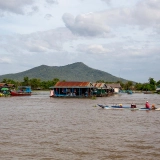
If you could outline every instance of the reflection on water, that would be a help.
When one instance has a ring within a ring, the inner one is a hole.
[[[156,160],[160,159],[160,152],[159,154],[160,146],[160,111],[141,111],[119,110],[106,110],[94,106],[97,104],[109,104],[107,105],[118,104],[129,105],[133,102],[137,104],[138,107],[143,107],[146,100],[155,105],[160,107],[159,95],[141,94],[131,94],[133,95],[123,94],[117,95],[110,97],[97,98],[96,100],[86,99],[81,99],[49,98],[49,92],[35,92],[32,96],[26,97],[0,97],[0,159],[4,160],[17,159],[24,160],[28,159],[41,160],[62,159],[69,160],[73,159],[82,160],[86,159],[89,160],[125,160],[123,159],[132,160]]]

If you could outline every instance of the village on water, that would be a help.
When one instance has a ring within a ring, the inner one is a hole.
[[[132,89],[132,83],[128,82],[127,86],[130,84],[130,88],[129,87],[128,86],[126,90],[122,90],[122,87],[120,83],[113,83],[95,82],[95,83],[84,81],[80,82],[76,81],[56,81],[55,85],[48,87],[50,88],[47,89],[51,91],[47,93],[49,97],[58,98],[89,98],[94,99],[97,97],[105,97],[120,93],[125,93],[130,94],[135,93],[130,89],[131,87]],[[32,95],[32,91],[31,86],[24,86],[26,85],[16,87],[14,84],[6,83],[0,83],[0,97],[17,96],[30,96]],[[137,108],[136,104],[133,103],[129,106],[122,106],[122,104],[115,105],[111,106],[100,104],[96,104],[100,107],[104,109],[119,109],[146,110],[160,110],[160,108],[156,108],[154,104],[150,105],[148,101],[146,101],[145,108]],[[153,88],[151,89],[156,91],[153,91],[155,92],[147,90],[142,92],[145,94],[160,93],[160,85],[155,85],[156,83],[153,78],[148,79],[151,82],[146,85],[142,86],[147,86],[147,88]],[[42,89],[38,88],[36,89],[40,90]]]
[[[104,97],[112,95],[120,92],[121,88],[121,87],[120,83],[114,83],[110,84],[100,83],[82,82],[69,82],[61,81],[63,82],[58,82],[53,86],[49,87],[50,91],[49,94],[50,97],[70,97],[74,98],[93,97],[93,96],[98,97]],[[32,95],[32,90],[30,86],[19,86],[16,90],[14,84],[0,83],[0,92],[1,96],[23,96]],[[131,94],[131,91],[130,92]]]
[[[125,93],[132,94],[133,92],[132,87],[131,87],[126,90],[122,89],[125,87],[122,88],[121,83],[113,83],[95,82],[96,83],[81,81],[82,82],[76,81],[57,81],[54,86],[50,86],[47,88],[51,91],[48,93],[50,97],[58,97],[75,98],[79,98],[88,97],[86,98],[93,97],[104,97],[109,96],[120,93]],[[0,83],[0,97],[7,96],[28,96],[32,95],[32,91],[31,86],[26,85],[28,86],[23,85],[19,86],[15,86],[15,84],[5,83]],[[143,93],[148,93],[146,94],[153,93],[159,93],[160,91],[160,87],[159,84],[156,88],[155,92],[147,90],[145,92],[143,89]],[[36,88],[36,90],[41,90],[41,88]]]

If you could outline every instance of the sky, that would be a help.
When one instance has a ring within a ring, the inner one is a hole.
[[[160,0],[78,0],[0,0],[0,75],[22,72],[41,65],[56,66],[63,66],[77,62],[82,62],[92,68],[104,71],[118,77],[137,82],[143,83],[148,82],[148,78],[154,78],[155,81],[160,80],[160,4]]]

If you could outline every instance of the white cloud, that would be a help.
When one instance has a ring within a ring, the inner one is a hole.
[[[131,8],[120,8],[102,11],[89,14],[81,14],[75,17],[72,14],[66,13],[62,17],[65,24],[67,28],[69,28],[73,33],[84,36],[92,36],[103,35],[108,33],[115,28],[118,28],[127,26],[138,26],[141,28],[139,29],[152,27],[155,28],[159,28],[160,22],[160,1],[156,0],[152,1],[151,0],[148,0],[144,1],[140,1],[135,7]]]
[[[10,59],[7,57],[1,57],[0,60],[0,64],[5,63],[11,63],[11,59]]]
[[[41,0],[41,2],[37,0],[5,0],[1,0],[0,3],[0,10],[1,14],[4,13],[13,13],[22,15],[26,13],[30,15],[34,14],[33,13],[38,11],[41,3],[52,5],[53,4],[58,4],[58,0]]]
[[[106,48],[105,48],[101,45],[96,44],[92,45],[79,45],[77,49],[78,51],[88,53],[86,54],[90,53],[88,54],[94,54],[98,55],[103,54],[108,54],[106,53],[110,52],[110,50]]]
[[[60,29],[46,31],[44,32],[38,32],[26,35],[20,35],[6,36],[5,40],[3,37],[3,44],[0,45],[2,50],[3,49],[6,50],[8,52],[12,53],[13,50],[16,50],[15,54],[17,53],[30,52],[30,53],[34,52],[38,53],[45,52],[49,52],[50,50],[54,51],[58,51],[63,50],[63,45],[66,41],[75,39],[75,37],[68,29],[62,28],[58,28]],[[6,47],[9,45],[11,47]]]
[[[111,0],[101,0],[107,3],[108,4],[112,3],[111,2]]]
[[[104,25],[102,21],[96,21],[94,15],[94,14],[90,13],[92,14],[84,14],[78,15],[75,19],[74,16],[68,13],[65,13],[62,18],[63,18],[63,20],[67,28],[68,28],[75,34],[81,35],[84,36],[91,36],[104,35],[109,32],[109,27]]]
[[[46,0],[47,3],[52,4],[58,4],[58,0]]]
[[[34,3],[34,0],[7,0],[3,1],[1,0],[0,3],[0,10],[4,11],[5,12],[10,12],[18,14],[24,14],[24,10],[23,10],[26,6],[31,5],[35,4]]]

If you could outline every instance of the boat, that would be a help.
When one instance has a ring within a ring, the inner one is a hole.
[[[99,104],[96,104],[103,109],[128,109],[132,111],[136,110],[145,111],[160,111],[160,108],[153,109],[145,108],[136,108],[138,107],[135,108],[127,106],[115,105],[111,106]]]
[[[143,91],[144,94],[152,94],[154,92],[150,91]]]
[[[0,93],[0,97],[3,97],[5,95],[2,93]]]
[[[102,105],[100,104],[96,104],[103,109],[113,109],[111,107]]]
[[[31,92],[31,87],[29,86],[19,86],[17,90],[16,91],[12,91],[11,89],[10,94],[12,96],[30,96],[32,91]]]
[[[152,109],[147,108],[139,108],[139,110],[144,111],[148,111]]]
[[[138,110],[140,108],[133,108],[129,106],[122,106],[121,104],[119,105],[107,106],[109,105],[104,106],[106,105],[97,104],[98,106],[104,109],[127,109],[134,110]]]
[[[119,105],[115,105],[111,106],[111,108],[124,109],[130,109],[132,107],[128,106],[122,106],[121,104]]]
[[[116,105],[114,106],[110,106],[106,105],[105,107],[105,105],[97,104],[98,106],[104,109],[130,109],[131,107],[124,106],[126,107],[124,107]]]
[[[160,108],[153,109],[147,108],[139,108],[140,111],[160,111]]]
[[[4,87],[0,89],[0,91],[1,95],[0,96],[8,96],[10,95],[10,91],[9,88]]]
[[[134,92],[131,90],[127,90],[126,93],[131,94]]]

